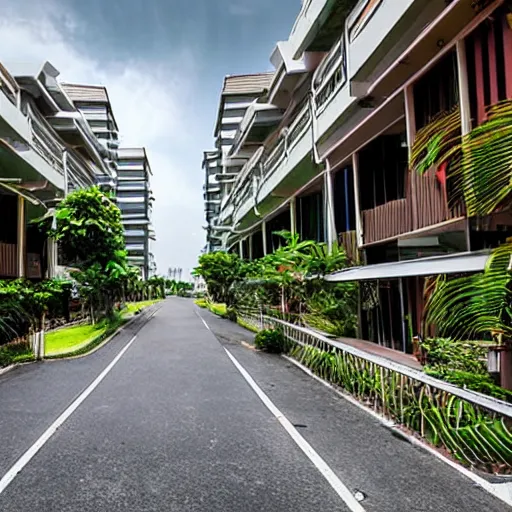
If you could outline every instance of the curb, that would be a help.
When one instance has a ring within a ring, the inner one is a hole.
[[[135,315],[122,325],[114,332],[92,349],[82,354],[72,355],[72,352],[69,356],[64,355],[62,356],[56,355],[45,358],[41,361],[34,360],[21,363],[15,363],[9,366],[0,369],[0,376],[1,376],[16,368],[27,365],[34,364],[38,362],[51,362],[77,359],[85,357],[93,354],[102,348],[118,335],[126,328],[130,326],[134,321],[142,315],[145,315],[148,309],[152,308],[154,306],[149,306],[139,315]],[[151,313],[149,318],[142,322],[141,328],[152,318],[161,307],[161,305],[152,315]],[[91,340],[90,345],[94,344],[96,340]],[[87,345],[81,349],[82,350],[87,347]]]
[[[68,356],[64,355],[60,356],[61,355],[49,356],[43,360],[49,362],[56,361],[69,360],[78,359],[92,355],[110,342],[114,338],[120,334],[123,330],[131,325],[134,321],[142,316],[149,314],[149,318],[143,319],[141,329],[154,315],[147,311],[154,306],[149,306],[143,310],[139,315],[135,315],[125,323],[118,327],[116,331],[111,334],[97,345],[93,347],[90,351],[74,355],[71,352]],[[89,344],[79,350],[81,351],[86,349],[88,345],[94,345],[98,338],[92,340]],[[153,313],[155,314],[161,308],[159,308]]]

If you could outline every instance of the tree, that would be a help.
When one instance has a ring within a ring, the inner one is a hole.
[[[56,227],[48,229],[48,235],[57,241],[65,259],[78,269],[72,275],[80,283],[82,296],[85,296],[91,310],[92,320],[96,319],[98,311],[104,310],[109,318],[113,316],[115,300],[123,297],[125,281],[129,275],[121,215],[118,207],[95,186],[88,189],[75,191],[67,196],[56,208]]]
[[[231,289],[232,285],[242,277],[244,267],[242,261],[238,255],[220,251],[215,253],[202,254],[199,259],[199,265],[194,271],[195,275],[203,277],[207,287],[208,293],[214,302],[223,303],[231,307],[232,303],[232,296]]]

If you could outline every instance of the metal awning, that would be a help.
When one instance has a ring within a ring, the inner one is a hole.
[[[444,274],[452,274],[480,272],[484,270],[489,257],[489,251],[482,251],[478,252],[468,252],[388,263],[351,268],[325,276],[325,281],[336,282],[361,281],[421,276],[430,276]]]

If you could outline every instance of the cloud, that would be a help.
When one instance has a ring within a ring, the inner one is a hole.
[[[247,17],[253,15],[254,13],[254,9],[250,6],[251,5],[234,3],[229,5],[228,10],[229,14],[233,16],[243,17]]]
[[[142,56],[131,57],[129,61],[105,61],[102,54],[86,55],[80,43],[80,36],[87,32],[70,11],[56,5],[51,9],[45,1],[44,10],[38,1],[25,2],[22,9],[16,0],[9,0],[0,7],[0,60],[12,74],[34,73],[47,60],[60,70],[62,79],[71,82],[101,84],[107,86],[124,146],[146,146],[153,174],[152,187],[156,200],[154,205],[153,218],[158,241],[154,248],[158,266],[161,273],[169,266],[192,267],[205,238],[200,229],[203,219],[203,212],[200,169],[187,169],[182,160],[176,156],[187,143],[185,126],[189,123],[184,107],[193,95],[193,60],[185,47],[177,51],[173,57],[160,62],[150,62]],[[47,12],[60,12],[58,19],[50,16]],[[200,233],[194,237],[188,236],[190,232]],[[171,73],[175,69],[182,69],[181,73]]]

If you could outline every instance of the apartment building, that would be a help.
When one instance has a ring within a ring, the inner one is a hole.
[[[510,5],[504,1],[436,0],[355,0],[349,1],[305,0],[287,41],[278,43],[270,59],[276,71],[268,76],[268,86],[245,112],[230,143],[229,159],[245,158],[244,168],[235,175],[228,194],[223,195],[217,221],[210,228],[224,250],[237,251],[245,258],[255,258],[274,250],[279,241],[272,233],[285,228],[308,239],[343,244],[354,266],[327,278],[332,281],[358,281],[361,285],[361,338],[398,350],[412,352],[412,337],[420,332],[423,309],[423,289],[426,276],[469,273],[483,270],[490,250],[512,235],[512,218],[507,208],[500,208],[490,215],[468,215],[465,195],[451,173],[459,157],[448,152],[450,141],[456,141],[487,120],[491,106],[512,98],[512,33]],[[412,153],[428,133],[447,155],[441,165],[427,166],[422,176],[411,164]]]
[[[228,219],[232,204],[230,197],[235,179],[255,150],[255,146],[249,147],[244,151],[234,148],[236,135],[247,112],[253,109],[259,98],[265,94],[270,84],[272,73],[263,73],[250,75],[226,76],[223,84],[214,134],[215,140],[215,150],[204,152],[203,167],[205,174],[204,196],[207,225],[207,251],[216,250],[222,248],[222,240],[218,235],[218,231],[211,228],[219,223],[218,216],[223,208],[225,217],[219,222],[226,222],[226,214]]]
[[[118,148],[116,199],[121,212],[122,220],[125,231],[126,247],[129,263],[139,268],[144,279],[148,278],[154,266],[152,255],[150,251],[150,241],[156,239],[151,224],[151,217],[153,196],[150,187],[151,170],[145,148]]]
[[[0,279],[19,277],[38,279],[55,276],[59,271],[57,249],[52,240],[47,240],[30,221],[51,213],[51,209],[72,190],[98,185],[115,192],[117,181],[117,127],[106,89],[98,86],[63,84],[58,80],[59,71],[47,61],[35,73],[14,77],[0,64],[0,203],[2,210],[3,222],[0,228]],[[147,276],[150,254],[137,252],[139,245],[130,239],[131,260],[134,264],[141,263]],[[124,215],[138,223],[141,217],[130,209],[125,209]],[[124,181],[119,187],[123,198],[132,193]],[[153,235],[147,222],[142,232]],[[144,163],[144,179],[150,167]],[[144,205],[150,205],[149,196]],[[130,187],[138,186],[138,181]]]

